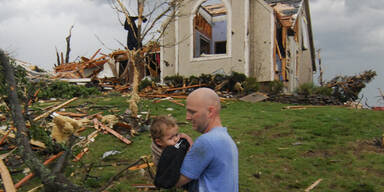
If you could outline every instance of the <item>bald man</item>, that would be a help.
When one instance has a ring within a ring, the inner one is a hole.
[[[193,129],[203,134],[198,137],[183,161],[182,167],[180,171],[182,173],[176,186],[181,186],[193,180],[198,180],[197,186],[188,191],[211,192],[238,192],[238,151],[236,145],[229,134],[227,132],[227,128],[223,127],[220,118],[220,109],[221,111],[220,99],[216,93],[211,89],[207,88],[199,88],[188,95],[186,102],[186,120],[191,121]]]

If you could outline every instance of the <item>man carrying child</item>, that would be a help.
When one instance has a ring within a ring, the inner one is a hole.
[[[188,135],[178,133],[178,127],[174,119],[167,117],[161,117],[154,121],[151,126],[151,133],[153,142],[152,149],[154,157],[154,161],[157,165],[157,174],[161,173],[160,176],[156,175],[155,182],[156,187],[160,183],[166,183],[166,188],[174,187],[175,183],[177,187],[183,186],[187,186],[188,191],[199,192],[238,192],[238,151],[236,145],[231,137],[228,133],[226,128],[222,126],[220,115],[221,106],[219,97],[212,89],[206,88],[199,88],[191,93],[187,98],[186,111],[186,120],[190,121],[194,130],[202,133],[192,145],[192,140]],[[190,144],[192,146],[189,150]]]

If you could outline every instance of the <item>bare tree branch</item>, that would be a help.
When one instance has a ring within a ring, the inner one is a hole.
[[[70,46],[71,32],[74,26],[75,25],[72,25],[69,30],[69,34],[66,38],[66,42],[67,46],[66,51],[65,63],[69,63],[69,58],[70,50],[71,52]]]
[[[143,32],[143,37],[145,37],[149,31],[153,30],[152,29],[158,21],[162,19],[168,13],[172,10],[173,10],[172,14],[170,15],[175,16],[176,10],[177,12],[178,5],[180,5],[180,0],[173,0],[167,5],[169,5],[167,9],[158,15],[153,21],[150,26],[147,30]],[[170,21],[171,20],[167,21],[170,22]]]

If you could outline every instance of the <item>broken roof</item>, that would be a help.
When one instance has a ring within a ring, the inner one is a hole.
[[[273,8],[278,15],[279,16],[279,20],[281,21],[283,25],[286,25],[290,27],[293,27],[298,14],[303,2],[303,0],[263,0],[267,3]]]
[[[225,4],[215,4],[211,5],[207,5],[202,7],[211,15],[214,16],[225,15],[226,13],[226,9],[224,5]]]

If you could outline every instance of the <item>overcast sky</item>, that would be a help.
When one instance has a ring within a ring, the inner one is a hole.
[[[109,0],[0,0],[0,48],[7,50],[16,58],[39,66],[51,71],[56,60],[55,46],[60,51],[65,52],[65,38],[68,34],[70,26],[74,25],[71,42],[71,61],[78,56],[90,57],[97,49],[102,48],[102,52],[107,53],[111,52],[108,48],[114,49],[123,48],[118,42],[126,43],[126,32],[119,22],[116,14],[109,4]],[[369,69],[375,70],[378,75],[363,91],[364,96],[368,97],[369,105],[384,105],[384,103],[377,103],[378,88],[384,89],[384,67],[379,56],[384,55],[384,15],[384,1],[380,0],[310,0],[311,17],[316,49],[321,48],[321,55],[324,71],[324,80],[329,80],[336,75],[353,75]],[[128,10],[134,14],[134,10],[129,8],[133,3],[128,3]],[[96,36],[103,42],[105,46],[98,40]],[[125,2],[135,2],[131,0]]]

